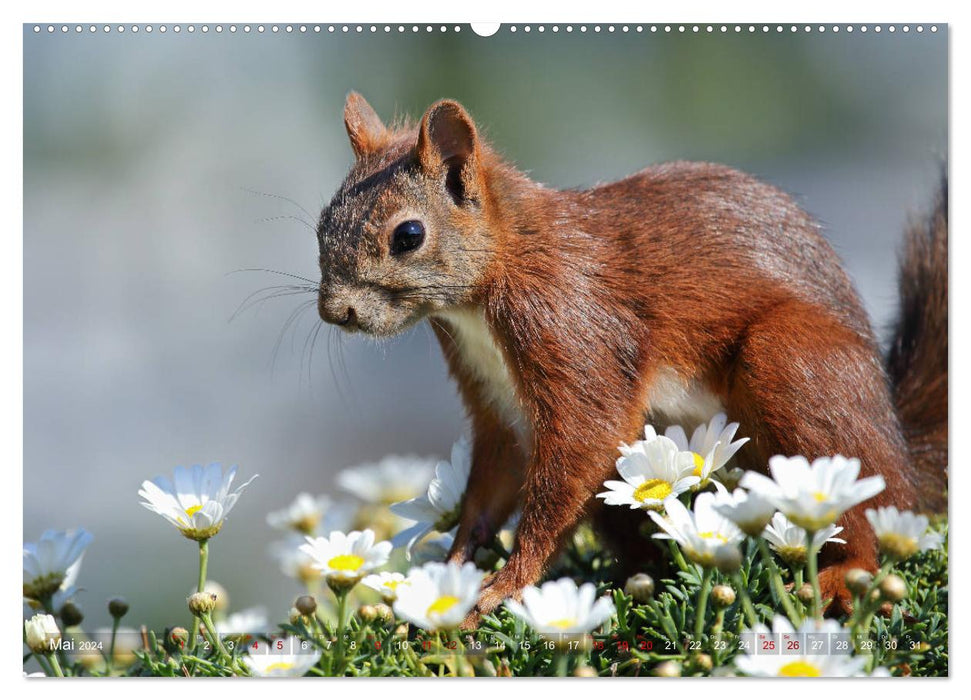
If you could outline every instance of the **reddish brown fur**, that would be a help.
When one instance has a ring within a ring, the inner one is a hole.
[[[648,394],[660,366],[707,385],[752,440],[739,456],[743,465],[764,470],[770,455],[849,455],[862,459],[862,475],[883,474],[888,489],[869,503],[915,508],[920,485],[866,314],[835,253],[818,232],[816,223],[779,190],[721,165],[680,162],[654,166],[618,182],[583,191],[556,191],[536,184],[504,162],[478,137],[472,120],[456,102],[440,102],[428,110],[419,129],[356,135],[354,129],[375,128],[359,97],[351,97],[345,119],[354,144],[370,143],[321,224],[321,314],[330,321],[355,304],[388,303],[362,324],[390,333],[429,315],[470,416],[473,434],[473,465],[451,561],[467,561],[521,501],[522,515],[511,560],[486,586],[468,624],[540,578],[568,534],[587,515],[594,514],[628,564],[639,567],[656,549],[637,533],[635,516],[602,512],[594,496],[614,473],[618,444],[636,439],[650,413]],[[435,312],[451,308],[480,309],[513,377],[518,405],[530,421],[532,438],[526,445],[484,396],[481,382],[460,360],[449,321]],[[391,222],[372,229],[353,229],[355,219],[377,220],[418,201],[435,232],[433,257],[414,259],[435,282],[437,294],[399,312],[395,304],[407,270],[380,251]],[[876,568],[876,547],[860,506],[844,516],[848,545],[823,549],[823,593],[846,607],[843,573],[848,567]],[[346,290],[349,269],[380,269],[379,291],[337,293],[329,281],[340,277]],[[943,423],[935,422],[933,445],[946,444],[946,402]],[[404,185],[394,177],[395,167],[414,173]],[[442,280],[458,280],[461,291],[444,291]],[[367,186],[367,203],[347,198]],[[923,401],[940,403],[938,392]]]

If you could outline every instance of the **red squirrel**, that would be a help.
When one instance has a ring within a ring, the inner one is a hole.
[[[771,455],[847,455],[862,459],[861,476],[882,474],[887,490],[843,516],[847,545],[823,548],[821,584],[834,609],[846,611],[850,599],[843,583],[846,569],[877,567],[876,542],[864,516],[864,507],[939,508],[945,503],[947,448],[947,183],[927,224],[912,227],[901,267],[902,312],[886,365],[882,360],[864,308],[834,251],[820,234],[817,223],[780,190],[730,168],[710,163],[674,162],[653,166],[619,181],[583,190],[556,190],[534,182],[496,154],[461,104],[445,99],[430,106],[417,126],[403,122],[388,128],[360,95],[348,95],[343,118],[356,161],[331,203],[322,210],[317,231],[321,277],[318,306],[322,320],[373,336],[392,336],[425,319],[431,323],[470,417],[473,464],[449,561],[465,562],[494,535],[518,505],[523,509],[510,559],[485,585],[466,627],[540,578],[578,522],[591,515],[621,562],[638,569],[657,555],[657,547],[637,532],[644,513],[602,506],[594,496],[614,474],[619,444],[637,439],[646,423],[694,427],[723,410],[751,439],[736,457],[742,467],[764,471]]]

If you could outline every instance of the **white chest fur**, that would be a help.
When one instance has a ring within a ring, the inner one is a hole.
[[[666,427],[670,425],[682,425],[689,435],[697,425],[707,422],[716,414],[725,410],[721,400],[699,381],[682,377],[670,367],[660,367],[656,373],[648,395],[648,410],[651,422],[659,427]]]
[[[513,379],[503,354],[496,343],[493,334],[481,312],[472,310],[454,310],[441,315],[442,319],[447,322],[461,362],[479,384],[484,398],[497,412],[501,419],[516,431],[520,439],[525,442],[531,431],[531,427],[518,399]]]

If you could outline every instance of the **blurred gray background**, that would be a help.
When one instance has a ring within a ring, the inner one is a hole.
[[[262,602],[282,618],[298,586],[284,579],[264,550],[277,535],[264,522],[266,511],[285,505],[299,491],[332,492],[335,471],[394,452],[444,455],[463,426],[462,411],[430,332],[424,326],[382,345],[323,329],[311,359],[305,342],[316,316],[312,305],[282,337],[282,328],[303,297],[278,298],[228,321],[247,294],[287,279],[243,268],[267,268],[315,278],[315,239],[309,227],[352,161],[341,118],[344,95],[358,89],[386,119],[397,113],[417,117],[435,99],[447,96],[461,100],[501,151],[540,181],[568,188],[614,179],[661,160],[694,159],[726,162],[783,187],[818,218],[848,266],[881,334],[894,315],[896,247],[909,213],[926,207],[947,147],[947,33],[731,35],[508,32],[482,39],[463,26],[461,33],[321,34],[75,34],[24,33],[24,538],[33,541],[44,528],[86,527],[96,535],[82,568],[80,600],[91,627],[110,622],[103,602],[115,593],[129,597],[132,623],[184,623],[184,599],[197,571],[195,547],[162,519],[137,505],[140,481],[192,462],[238,464],[241,478],[259,474],[212,545],[210,576],[230,587],[233,609]]]

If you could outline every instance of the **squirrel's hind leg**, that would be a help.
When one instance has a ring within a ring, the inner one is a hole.
[[[847,544],[826,543],[820,554],[820,580],[823,598],[831,598],[830,615],[848,612],[851,599],[843,579],[849,568],[877,569],[876,539],[863,514],[868,507],[893,504],[903,508],[912,508],[916,495],[906,445],[902,437],[876,351],[869,340],[853,332],[823,309],[795,301],[778,306],[750,326],[740,346],[729,387],[728,408],[733,418],[740,421],[753,440],[744,448],[754,462],[765,466],[772,455],[803,456],[809,459],[840,454],[861,459],[860,477],[882,474],[888,487],[882,493],[845,513],[838,523],[846,529],[840,535]]]

